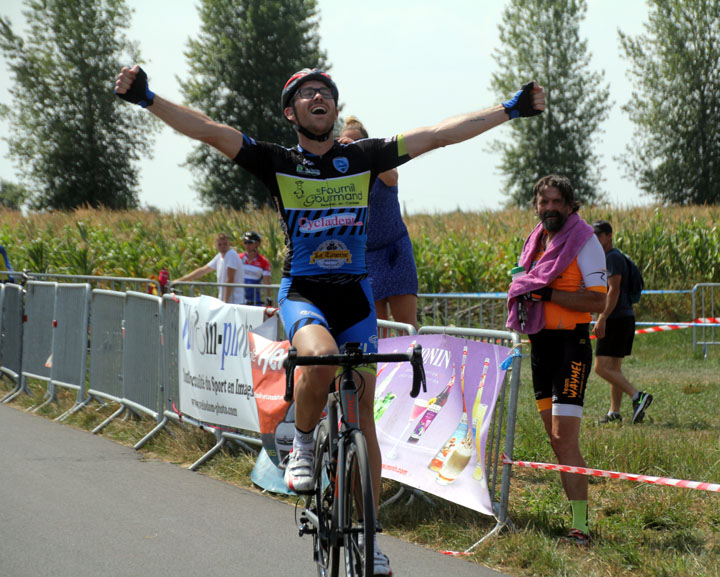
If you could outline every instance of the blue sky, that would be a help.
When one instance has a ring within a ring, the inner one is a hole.
[[[440,10],[437,0],[369,0],[359,3],[342,0],[319,0],[321,45],[326,50],[346,113],[360,117],[372,136],[387,136],[419,126],[431,125],[453,115],[482,109],[498,103],[490,89],[490,75],[499,69],[491,54],[498,45],[498,29],[505,3],[482,0],[449,0]],[[619,48],[618,29],[633,36],[642,33],[648,10],[645,0],[588,0],[588,15],[581,29],[592,56],[592,69],[605,71],[614,105],[595,148],[604,167],[602,187],[615,207],[643,204],[650,202],[625,175],[613,157],[622,152],[631,141],[633,126],[619,107],[631,98],[626,63]],[[496,209],[507,199],[502,193],[502,178],[497,168],[502,158],[490,148],[491,141],[509,134],[502,126],[478,138],[424,155],[400,168],[400,201],[409,213]],[[127,0],[134,11],[129,37],[139,42],[153,91],[173,100],[181,102],[177,77],[188,77],[184,52],[188,38],[196,35],[200,27],[195,0]],[[156,138],[153,158],[141,161],[140,202],[166,210],[194,211],[203,209],[196,197],[189,170],[181,166],[194,143],[166,128]],[[10,18],[15,30],[22,30],[22,0],[3,0],[0,13]],[[0,141],[0,179],[18,181],[5,143]],[[0,102],[11,104],[8,91],[10,80],[6,68],[0,94]],[[6,134],[11,127],[0,122],[0,134]]]

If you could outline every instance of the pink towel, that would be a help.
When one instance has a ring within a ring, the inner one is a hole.
[[[572,213],[561,230],[554,235],[544,253],[535,266],[531,269],[533,259],[539,250],[544,231],[540,222],[526,240],[518,263],[526,269],[527,274],[513,280],[508,291],[508,314],[507,327],[528,334],[535,334],[545,327],[544,307],[542,302],[522,301],[527,313],[527,319],[523,328],[521,328],[516,304],[519,296],[549,285],[553,281],[572,263],[588,240],[594,233],[593,228],[576,214]]]

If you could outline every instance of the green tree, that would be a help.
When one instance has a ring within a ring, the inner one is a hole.
[[[635,134],[626,156],[620,159],[630,177],[636,181],[640,189],[662,201],[677,204],[720,203],[720,76],[720,0],[649,0],[649,18],[645,25],[645,33],[633,38],[620,32],[620,44],[632,66],[629,76],[634,82],[633,98],[623,108],[635,126]]]
[[[6,139],[10,153],[25,180],[32,183],[31,207],[41,209],[69,209],[85,205],[124,209],[137,206],[137,172],[133,166],[141,154],[149,153],[150,124],[146,117],[121,106],[113,94],[113,81],[123,62],[134,62],[138,56],[136,47],[123,36],[131,15],[123,0],[27,0],[25,15],[29,29],[26,40],[15,34],[8,19],[0,18],[0,47],[9,63],[14,82],[10,89],[14,105],[3,109],[14,130]]]
[[[190,77],[180,85],[188,105],[201,110],[214,120],[236,127],[253,138],[288,145],[296,143],[294,132],[280,111],[280,93],[287,79],[296,71],[306,67],[328,69],[325,53],[319,47],[318,18],[315,0],[202,0],[200,5],[201,31],[198,38],[190,41],[186,54],[190,67]],[[187,162],[194,171],[196,187],[203,201],[212,206],[239,209],[268,205],[270,200],[265,188],[258,180],[206,146],[200,144],[190,155]]]
[[[0,208],[3,208],[13,210],[20,210],[20,209],[26,201],[29,195],[27,189],[23,186],[19,184],[0,179]]]
[[[579,27],[587,12],[586,0],[510,0],[499,26],[501,47],[496,49],[493,56],[501,70],[492,76],[492,87],[502,98],[512,94],[525,82],[534,79],[546,89],[547,109],[543,114],[525,121],[510,123],[511,135],[505,140],[492,143],[501,150],[503,161],[499,168],[505,176],[505,189],[510,205],[526,206],[532,197],[532,186],[541,177],[550,173],[567,175],[573,183],[578,199],[585,204],[593,204],[603,198],[600,188],[600,163],[594,151],[594,138],[608,114],[610,106],[608,85],[604,82],[604,72],[594,72],[589,69],[590,55],[587,48],[587,41],[580,38]]]

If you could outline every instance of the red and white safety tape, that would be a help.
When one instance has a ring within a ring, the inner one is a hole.
[[[709,324],[720,324],[720,318],[709,318],[697,318],[689,323],[667,324],[635,330],[635,334],[643,334],[683,329],[689,328],[693,326]],[[596,335],[591,335],[590,339],[595,339]]]
[[[644,334],[656,332],[668,331],[680,329],[686,329],[691,327],[688,325],[669,324],[635,330],[635,334]]]
[[[676,479],[612,471],[608,471],[583,467],[536,462],[520,461],[514,461],[510,459],[503,452],[503,464],[509,464],[522,467],[549,470],[583,475],[605,477],[659,485],[669,486],[708,491],[715,492],[720,492],[720,484]]]
[[[690,323],[668,324],[636,330],[634,334],[644,334],[648,333],[690,328],[692,326],[708,324],[720,324],[720,318],[696,318]]]

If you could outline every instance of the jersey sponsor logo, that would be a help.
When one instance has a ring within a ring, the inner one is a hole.
[[[301,164],[297,164],[296,168],[296,172],[300,174],[306,174],[312,176],[320,176],[322,172],[318,169],[309,167],[306,167]]]
[[[314,317],[320,319],[324,321],[325,320],[323,316],[314,311],[305,309],[300,311],[299,316],[302,317],[309,317],[307,316]]]
[[[316,210],[335,208],[364,207],[368,206],[370,172],[363,173],[334,179],[321,179],[303,178],[298,175],[277,174],[276,176],[281,197],[285,208],[289,210],[311,209]]]
[[[315,219],[300,218],[299,223],[299,230],[304,233],[312,233],[337,227],[350,226],[362,226],[364,222],[356,220],[357,215],[352,213],[342,213],[328,216],[325,216]]]
[[[579,398],[583,387],[583,382],[585,378],[585,366],[583,363],[576,361],[571,361],[571,371],[570,378],[565,380],[563,392],[566,398],[574,399]]]
[[[345,174],[349,169],[349,160],[345,157],[337,157],[333,159],[333,165],[340,173]]]
[[[321,268],[333,270],[342,267],[344,264],[352,262],[352,255],[345,244],[336,239],[331,239],[320,244],[310,257],[310,264],[315,264]]]
[[[304,181],[302,180],[298,180],[296,181],[295,182],[296,188],[293,192],[296,198],[300,199],[305,195],[305,191],[303,189]]]

